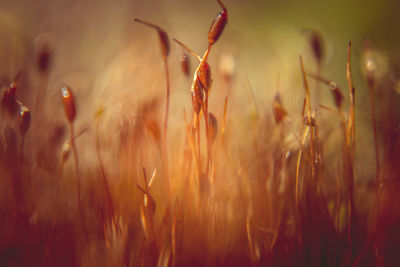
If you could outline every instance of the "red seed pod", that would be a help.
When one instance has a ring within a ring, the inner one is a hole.
[[[276,123],[278,124],[286,117],[287,113],[287,111],[283,108],[279,93],[274,97],[273,104],[273,112]]]
[[[218,0],[218,4],[219,3],[223,10],[216,16],[211,25],[208,33],[208,37],[209,45],[213,45],[219,38],[222,33],[227,22],[228,16],[227,10],[224,5],[220,0]]]
[[[208,119],[209,125],[209,136],[211,143],[212,145],[216,139],[218,130],[218,123],[216,117],[211,113],[209,113],[209,121]]]
[[[199,71],[199,76],[200,82],[202,86],[206,93],[208,93],[208,92],[211,87],[212,80],[211,77],[211,69],[206,60]]]
[[[22,135],[25,135],[29,128],[31,120],[31,116],[30,111],[27,106],[22,106],[20,107],[19,116],[19,125],[20,131]]]
[[[180,58],[180,60],[182,71],[187,78],[189,76],[190,62],[188,56],[189,55],[185,52],[183,52]]]
[[[61,89],[62,102],[63,100],[65,114],[69,122],[72,123],[74,120],[76,116],[76,110],[74,98],[73,94],[71,90],[68,86],[66,86]]]
[[[201,82],[199,81],[199,77],[198,75],[195,84],[194,89],[192,92],[192,99],[193,109],[196,114],[199,115],[203,105],[203,88]]]

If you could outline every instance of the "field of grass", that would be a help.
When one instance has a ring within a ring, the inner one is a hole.
[[[260,47],[251,43],[253,33],[246,34],[230,27],[238,12],[237,2],[216,0],[211,10],[201,10],[208,13],[207,28],[202,29],[203,22],[180,27],[197,27],[184,36],[184,30],[170,31],[148,12],[133,12],[127,24],[117,20],[114,28],[104,26],[104,36],[87,31],[72,43],[63,43],[71,27],[55,33],[31,32],[17,23],[0,7],[0,37],[5,36],[0,44],[1,87],[0,130],[0,266],[400,266],[400,96],[399,55],[373,38],[339,43],[336,53],[327,33],[309,28],[302,28],[293,40],[278,33],[282,45],[273,45],[273,50],[260,52],[259,58],[249,59],[255,52],[242,47]],[[114,44],[111,38],[128,33],[124,40]],[[109,13],[122,14],[118,9],[110,8]],[[258,64],[271,61],[265,70]],[[157,14],[162,14],[163,9],[155,8]],[[89,16],[88,24],[96,20]]]

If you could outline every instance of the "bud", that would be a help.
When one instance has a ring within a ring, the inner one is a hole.
[[[25,135],[28,130],[30,125],[31,117],[30,111],[26,106],[22,106],[20,107],[19,116],[19,125],[20,131],[22,135]]]
[[[76,116],[76,109],[75,104],[74,97],[71,90],[68,86],[66,86],[61,89],[62,102],[63,100],[65,114],[69,122],[72,123],[74,120]]]

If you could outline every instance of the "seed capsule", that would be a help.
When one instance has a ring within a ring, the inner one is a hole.
[[[211,69],[206,60],[199,71],[199,79],[202,86],[205,91],[205,93],[209,93],[208,92],[211,87],[212,80],[211,79]]]
[[[287,111],[283,108],[279,93],[274,97],[273,104],[273,112],[276,123],[278,124],[284,119],[287,114]]]
[[[218,128],[218,123],[216,117],[211,113],[209,113],[209,130],[208,128],[209,133],[209,137],[211,141],[211,144],[213,144],[217,136]]]
[[[20,114],[19,121],[19,125],[20,131],[22,135],[25,135],[28,130],[30,125],[31,117],[30,111],[26,106],[22,106],[20,107],[19,116]]]
[[[199,79],[199,77],[198,75],[195,84],[194,89],[192,92],[192,98],[193,110],[198,116],[202,108],[203,102],[203,87]]]
[[[135,18],[134,21],[138,22],[153,28],[156,29],[159,35],[162,53],[162,54],[165,60],[169,54],[170,50],[169,38],[168,37],[167,33],[160,27],[154,24],[144,21],[140,19]]]
[[[310,38],[310,45],[314,54],[315,57],[318,62],[322,62],[324,55],[324,43],[322,37],[318,32],[314,31],[312,31]]]
[[[159,27],[158,32],[160,40],[161,48],[163,57],[165,58],[169,55],[170,49],[169,39],[167,33],[163,30],[160,28]]]
[[[65,88],[64,86],[61,90],[62,102],[63,100],[65,114],[69,122],[72,123],[74,120],[76,116],[76,109],[75,104],[74,97],[71,90],[67,85]]]
[[[208,37],[209,45],[213,45],[219,38],[222,33],[227,22],[228,16],[227,10],[226,9],[222,2],[219,0],[218,1],[221,6],[223,10],[217,15],[211,25],[208,33]]]
[[[337,87],[335,82],[331,81],[329,85],[329,89],[330,89],[333,95],[334,99],[334,100],[336,107],[340,108],[344,97],[339,88]]]
[[[183,52],[180,58],[180,60],[182,71],[187,78],[189,75],[190,62],[189,61],[188,54],[185,52]]]

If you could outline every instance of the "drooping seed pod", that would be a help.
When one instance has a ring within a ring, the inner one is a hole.
[[[337,86],[335,82],[331,81],[329,85],[329,89],[330,89],[333,95],[334,101],[337,108],[340,108],[342,104],[343,99],[344,99],[343,95],[340,90]]]
[[[160,40],[160,42],[162,54],[165,60],[168,56],[170,51],[170,45],[168,36],[166,32],[160,27],[154,24],[144,21],[140,19],[135,18],[134,21],[138,22],[153,28],[156,30],[157,30]]]
[[[206,94],[208,94],[209,90],[211,87],[212,80],[211,77],[211,69],[207,61],[205,61],[199,71],[199,75],[198,76],[201,84]]]
[[[47,73],[49,69],[51,62],[51,58],[53,51],[53,39],[51,35],[47,34],[42,34],[37,37],[36,41],[36,63],[39,71],[43,73]]]
[[[209,113],[209,117],[208,124],[209,122],[209,127],[208,131],[211,144],[213,144],[216,139],[218,130],[218,123],[216,117],[211,113]]]
[[[76,109],[75,102],[73,94],[71,90],[68,86],[66,86],[61,89],[61,94],[64,107],[65,114],[69,122],[72,123],[74,120],[76,116]]]
[[[180,60],[182,71],[187,78],[189,76],[190,62],[189,57],[188,59],[188,54],[185,52],[183,52],[180,58]]]
[[[316,57],[317,62],[321,63],[323,61],[325,50],[324,46],[324,42],[321,35],[316,31],[311,31],[311,35],[309,39],[310,45],[313,52],[315,59]]]
[[[31,114],[29,109],[25,106],[21,106],[20,108],[19,115],[19,125],[20,131],[22,135],[25,135],[29,128],[31,120]]]
[[[160,40],[161,48],[163,57],[166,58],[168,57],[170,50],[170,45],[168,36],[166,32],[160,28],[158,28],[158,32]]]
[[[283,108],[280,96],[279,94],[276,94],[273,101],[273,113],[276,123],[278,124],[286,117],[287,113],[287,111]]]
[[[218,13],[218,14],[213,21],[210,27],[208,34],[208,39],[209,45],[213,45],[219,38],[223,31],[228,19],[228,15],[226,7],[224,5],[221,0],[218,0],[218,2],[222,8],[223,10]]]

